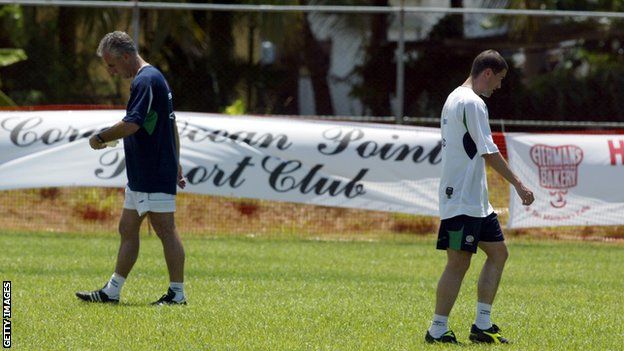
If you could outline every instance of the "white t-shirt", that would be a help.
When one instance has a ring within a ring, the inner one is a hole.
[[[493,140],[490,127],[487,107],[484,101],[470,87],[457,87],[448,97],[443,107],[441,121],[442,145],[442,175],[439,189],[440,211],[441,220],[461,215],[466,215],[474,217],[486,217],[494,211],[489,202],[484,158],[480,155],[495,153],[499,151]]]

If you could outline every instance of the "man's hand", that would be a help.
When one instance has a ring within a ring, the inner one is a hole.
[[[522,204],[525,206],[528,206],[534,202],[534,196],[532,191],[525,187],[511,170],[508,164],[499,152],[494,153],[481,155],[484,157],[486,163],[491,166],[491,167],[511,184],[515,187],[516,191],[522,200]]]
[[[139,125],[132,122],[126,122],[122,120],[109,128],[104,128],[101,132],[90,137],[89,142],[91,147],[96,150],[102,149],[106,147],[114,147],[118,144],[120,140],[135,133],[140,129]]]
[[[534,201],[534,196],[532,191],[531,191],[523,185],[522,184],[518,184],[518,185],[515,189],[518,194],[522,200],[522,205],[527,206],[531,205]]]
[[[106,147],[106,144],[104,143],[100,143],[97,138],[96,135],[94,135],[90,137],[89,142],[91,148],[95,150],[97,150],[102,149]]]
[[[186,185],[186,180],[183,175],[181,165],[178,166],[178,171],[177,182],[178,186],[182,189],[184,189]]]

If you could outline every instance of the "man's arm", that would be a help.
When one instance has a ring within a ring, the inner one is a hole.
[[[523,205],[527,206],[534,202],[534,196],[532,192],[527,188],[523,185],[519,179],[513,172],[506,161],[499,152],[494,153],[481,155],[489,166],[490,166],[498,173],[502,176],[513,186],[520,197],[522,199]]]
[[[185,180],[182,172],[182,168],[180,162],[180,147],[179,134],[176,121],[174,119],[173,123],[174,131],[174,137],[175,141],[176,151],[178,162],[178,186],[182,189],[184,189],[186,185],[186,180]]]
[[[139,130],[140,126],[134,123],[120,121],[111,127],[97,134],[92,136],[89,140],[90,146],[94,149],[101,149],[106,147],[105,143],[120,139],[133,134]]]

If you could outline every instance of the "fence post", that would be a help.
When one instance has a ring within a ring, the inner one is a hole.
[[[396,89],[397,106],[396,121],[397,124],[402,124],[404,115],[404,54],[405,50],[404,33],[404,19],[405,15],[404,6],[404,0],[401,0],[400,4],[399,25],[399,33],[398,48],[396,54],[397,66]]]

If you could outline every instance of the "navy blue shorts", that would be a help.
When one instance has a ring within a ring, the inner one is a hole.
[[[484,218],[474,217],[465,215],[461,215],[442,220],[438,234],[437,249],[442,250],[449,248],[456,250],[467,251],[472,253],[476,253],[479,242],[497,242],[504,241],[503,232],[495,212]]]

